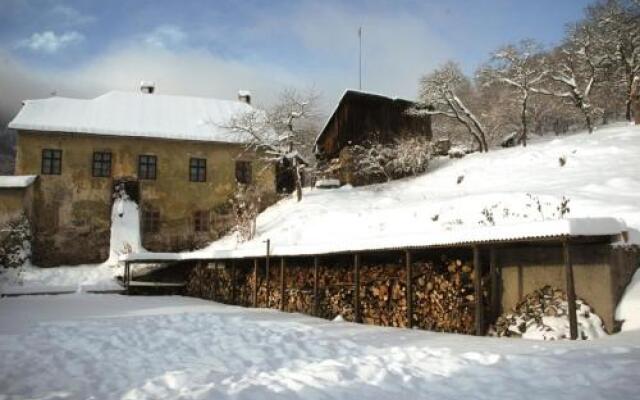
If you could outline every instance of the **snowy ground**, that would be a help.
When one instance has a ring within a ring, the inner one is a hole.
[[[84,294],[56,296],[34,296],[0,299],[0,399],[21,398],[54,399],[193,399],[267,399],[278,398],[325,399],[366,398],[379,399],[424,398],[453,399],[539,398],[586,399],[637,399],[640,392],[640,332],[629,332],[590,342],[536,342],[521,340],[486,338],[395,329],[335,322],[269,310],[246,309],[183,297],[135,297]]]
[[[471,230],[486,227],[526,226],[531,222],[576,218],[613,217],[628,227],[631,242],[640,243],[640,177],[638,173],[638,155],[640,151],[640,128],[626,123],[618,123],[589,134],[585,132],[571,135],[536,137],[527,148],[493,149],[487,154],[474,153],[460,160],[437,159],[428,172],[420,176],[389,183],[356,188],[346,187],[330,190],[306,189],[301,202],[288,198],[267,209],[257,219],[256,235],[253,240],[239,244],[232,236],[213,243],[207,249],[180,255],[204,257],[219,254],[264,254],[265,239],[270,239],[272,253],[310,254],[318,251],[341,250],[350,243],[383,244],[401,237],[410,242],[432,238],[463,236]]]

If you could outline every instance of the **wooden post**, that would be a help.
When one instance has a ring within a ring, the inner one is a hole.
[[[318,275],[319,263],[318,256],[314,257],[314,272],[313,291],[314,295],[313,314],[314,316],[318,316],[319,312],[319,294],[318,281],[319,277]]]
[[[480,260],[480,250],[477,245],[473,247],[474,280],[475,304],[475,328],[477,336],[484,336],[484,311],[482,287],[482,268]]]
[[[407,328],[413,328],[413,289],[412,285],[413,279],[413,271],[412,266],[411,253],[409,250],[405,250],[406,277],[406,288],[407,320]]]
[[[123,284],[127,292],[127,295],[129,292],[129,271],[130,265],[128,261],[125,261],[125,264],[123,276]]]
[[[355,283],[354,298],[354,322],[360,323],[362,322],[360,306],[360,254],[356,253],[354,256],[354,279]]]
[[[570,336],[571,340],[576,340],[578,336],[577,326],[576,305],[576,297],[574,279],[569,240],[567,238],[563,243],[564,263],[566,288],[568,304],[568,309],[570,328]]]
[[[253,307],[257,309],[258,303],[258,260],[257,257],[254,261],[253,280],[254,280],[253,291]]]
[[[270,241],[268,238],[266,241],[266,257],[265,261],[266,281],[266,288],[267,304],[267,308],[271,308],[270,293]]]
[[[490,281],[491,287],[490,291],[491,317],[493,323],[498,317],[500,313],[501,293],[501,282],[500,275],[498,271],[496,255],[496,251],[495,247],[490,247]]]
[[[236,304],[236,269],[235,260],[231,260],[231,304]]]
[[[280,311],[284,311],[285,309],[285,258],[281,256],[280,275],[280,291],[281,295],[280,304]]]

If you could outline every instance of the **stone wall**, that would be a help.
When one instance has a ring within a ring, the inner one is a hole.
[[[219,237],[229,226],[227,203],[230,195],[235,189],[235,159],[253,160],[253,177],[259,186],[270,193],[274,191],[273,168],[266,168],[240,145],[216,143],[97,135],[19,131],[17,143],[16,174],[35,174],[40,176],[34,185],[34,264],[42,266],[69,264],[96,263],[106,260],[108,254],[113,181],[122,178],[136,179],[139,155],[157,155],[157,180],[139,180],[141,209],[152,209],[160,212],[158,233],[143,234],[143,246],[152,251],[174,251],[192,249]],[[41,155],[43,149],[62,149],[62,175],[41,175]],[[92,177],[92,158],[94,150],[112,152],[111,177]],[[189,177],[189,161],[191,157],[207,158],[207,182],[190,182]],[[210,230],[204,232],[195,232],[193,215],[195,211],[209,211],[211,216]]]

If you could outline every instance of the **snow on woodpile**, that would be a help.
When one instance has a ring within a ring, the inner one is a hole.
[[[502,315],[497,319],[495,327],[492,331],[495,336],[521,337],[526,339],[545,340],[553,340],[568,339],[570,335],[570,328],[568,314],[568,303],[566,293],[559,289],[550,286],[546,286],[528,295],[512,310]],[[578,338],[584,340],[600,338],[606,336],[601,319],[579,298],[576,302],[576,311],[578,326]]]
[[[179,257],[208,256],[225,253],[229,256],[263,255],[265,250],[265,240],[270,239],[274,254],[310,254],[324,252],[413,245],[454,242],[502,235],[506,238],[526,237],[532,234],[614,234],[624,230],[630,231],[629,238],[638,238],[634,233],[640,230],[640,181],[637,158],[640,153],[640,128],[624,123],[602,129],[590,135],[586,133],[539,139],[525,148],[493,149],[487,154],[474,153],[460,160],[438,160],[429,172],[419,177],[358,188],[345,187],[333,190],[306,189],[301,203],[292,198],[281,201],[260,214],[257,220],[256,237],[242,244],[230,239],[214,243],[206,249]]]
[[[0,176],[0,188],[5,188],[9,189],[14,188],[24,188],[30,186],[34,182],[37,177],[36,175],[14,175],[12,176]]]
[[[627,287],[619,304],[616,310],[616,320],[624,321],[621,330],[623,331],[640,330],[640,268],[635,273],[630,283]]]
[[[8,126],[13,129],[61,132],[86,133],[125,136],[156,137],[174,139],[216,141],[235,143],[244,143],[250,138],[245,134],[229,129],[231,120],[253,110],[251,106],[243,102],[194,97],[112,91],[93,99],[78,99],[58,97],[36,100],[27,100],[18,114]]]

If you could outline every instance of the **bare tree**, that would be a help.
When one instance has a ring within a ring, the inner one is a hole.
[[[312,146],[313,140],[312,133],[316,131],[315,123],[317,115],[317,104],[320,96],[314,88],[302,92],[292,89],[285,89],[280,95],[278,102],[267,112],[261,110],[253,109],[234,118],[225,126],[244,135],[247,143],[246,149],[262,154],[262,159],[270,164],[277,163],[285,164],[290,162],[294,171],[296,195],[298,201],[302,200],[302,169],[304,165],[300,161],[304,158],[302,148],[308,152]]]
[[[627,120],[631,121],[631,110],[630,95],[634,77],[640,73],[640,2],[636,0],[635,5],[623,0],[604,0],[597,3],[587,8],[587,22],[594,30],[603,44],[605,50],[615,62],[620,74],[626,93],[625,116]],[[616,81],[609,81],[610,86],[615,85]]]
[[[567,100],[582,113],[589,133],[593,133],[593,122],[594,110],[590,101],[590,96],[601,70],[610,64],[610,57],[602,51],[597,38],[591,28],[583,23],[571,29],[568,40],[565,45],[556,50],[553,59],[552,71],[549,75],[552,82],[556,83],[560,89],[548,88],[535,90],[538,93],[556,96]]]
[[[480,151],[484,152],[488,151],[488,147],[486,137],[486,130],[474,113],[470,110],[462,100],[459,95],[461,91],[470,86],[470,82],[464,75],[457,64],[453,62],[448,62],[430,74],[425,75],[421,80],[420,85],[420,94],[421,100],[427,104],[409,111],[416,114],[441,115],[456,120],[464,126],[469,134],[476,142]]]
[[[519,141],[526,147],[528,132],[528,109],[530,96],[535,93],[539,93],[541,84],[549,72],[545,65],[545,61],[542,55],[542,46],[533,40],[525,40],[516,45],[508,45],[495,52],[489,64],[479,72],[479,78],[485,81],[485,85],[490,85],[496,83],[504,84],[516,91],[517,95],[516,100],[519,105],[521,130]]]

